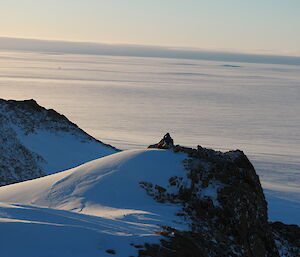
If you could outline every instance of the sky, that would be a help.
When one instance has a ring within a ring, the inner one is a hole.
[[[300,56],[300,17],[299,13],[300,7],[300,0],[212,0],[208,1],[194,0],[102,0],[0,0],[0,37],[32,38],[69,41],[96,42],[114,44],[128,44],[185,47],[224,51],[233,51],[249,53],[256,53]]]

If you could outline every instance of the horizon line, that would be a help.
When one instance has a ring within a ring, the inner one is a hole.
[[[269,53],[252,53],[215,49],[204,49],[192,47],[165,46],[119,43],[106,43],[82,41],[70,41],[51,39],[44,39],[24,38],[0,36],[0,50],[17,51],[43,52],[50,53],[80,54],[122,56],[141,57],[168,58],[220,61],[231,62],[262,63],[273,64],[300,65],[300,56],[285,55]]]

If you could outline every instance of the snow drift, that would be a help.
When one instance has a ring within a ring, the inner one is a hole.
[[[183,176],[185,173],[182,162],[188,155],[181,153],[175,154],[170,151],[156,150],[128,150],[98,159],[87,163],[75,168],[33,180],[23,182],[17,184],[0,187],[0,202],[19,204],[28,204],[43,207],[55,208],[74,211],[101,216],[110,214],[110,216],[121,216],[125,214],[139,212],[143,213],[161,209],[164,211],[170,207],[159,204],[150,197],[146,195],[139,183],[142,181],[150,181],[157,184],[166,185],[170,176]]]
[[[109,252],[114,251],[116,256],[126,256],[137,255],[140,246],[147,242],[158,243],[160,236],[155,233],[161,231],[160,224],[175,227],[179,229],[188,229],[187,225],[175,215],[181,207],[175,205],[158,203],[145,193],[139,183],[141,181],[150,181],[161,184],[166,185],[170,176],[182,176],[185,172],[182,162],[188,155],[181,153],[175,154],[171,151],[157,150],[129,150],[101,158],[87,163],[75,168],[40,178],[11,185],[0,187],[0,202],[6,202],[0,205],[0,223],[2,247],[2,256],[40,256],[111,256]],[[18,247],[13,247],[13,242],[21,242]]]

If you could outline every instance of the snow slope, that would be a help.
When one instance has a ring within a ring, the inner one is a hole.
[[[118,151],[111,147],[109,147],[95,140],[80,140],[77,135],[74,135],[64,131],[59,131],[55,133],[46,130],[40,129],[33,134],[25,135],[22,131],[18,130],[18,136],[23,145],[31,151],[39,154],[46,161],[40,164],[47,175],[50,174],[72,168],[91,160],[112,154]]]
[[[142,180],[167,187],[168,178],[172,176],[182,176],[185,171],[182,162],[187,156],[182,153],[175,153],[164,150],[129,150],[98,159],[72,169],[33,180],[11,185],[0,187],[0,211],[1,217],[0,222],[2,249],[3,256],[33,256],[112,256],[105,251],[111,249],[116,250],[116,256],[123,256],[136,255],[137,249],[130,244],[139,244],[157,241],[159,237],[154,233],[160,231],[159,224],[183,229],[187,227],[175,214],[179,208],[175,205],[158,203],[145,193],[139,184]],[[16,240],[21,243],[16,249],[12,245]]]

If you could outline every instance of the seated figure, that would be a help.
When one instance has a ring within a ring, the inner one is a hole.
[[[174,144],[174,142],[169,133],[167,133],[160,141],[159,143],[152,145],[151,145],[147,148],[151,148],[168,149],[173,148]]]

